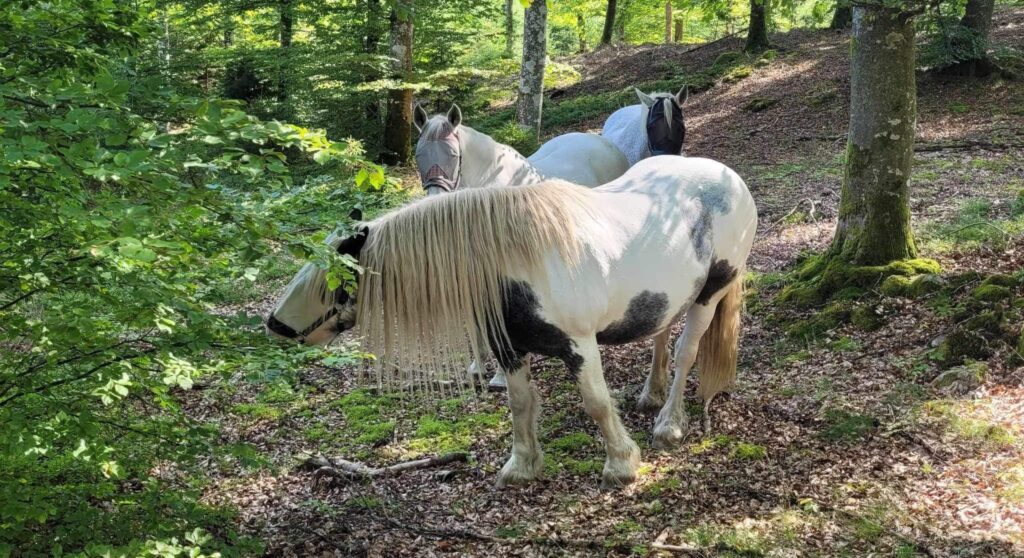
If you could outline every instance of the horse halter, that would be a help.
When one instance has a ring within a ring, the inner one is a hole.
[[[682,110],[672,98],[666,97],[658,97],[648,111],[646,122],[646,127],[648,147],[652,155],[681,155],[685,138],[685,127]],[[671,120],[665,118],[666,109],[663,103],[668,103]]]
[[[272,313],[267,320],[266,326],[270,331],[303,344],[308,336],[341,311],[341,305],[348,299],[347,295],[340,286],[334,296],[334,302],[328,310],[305,329],[298,331],[277,319]]]
[[[432,164],[422,178],[423,189],[428,189],[432,187],[437,187],[447,192],[452,192],[459,188],[462,176],[462,152],[460,139],[456,131],[445,127],[431,135],[421,139],[421,144],[446,144],[454,147],[458,156],[454,158],[442,156],[439,150],[444,148],[439,145],[438,147],[426,146],[422,149],[434,151],[434,153],[426,153],[426,155],[437,155],[436,159],[442,159],[449,164],[444,166],[436,162]],[[453,168],[444,168],[449,166],[454,162]]]

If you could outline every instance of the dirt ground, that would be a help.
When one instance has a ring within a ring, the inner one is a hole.
[[[350,366],[314,364],[298,373],[293,395],[276,404],[263,386],[241,383],[229,393],[196,393],[188,403],[194,415],[220,417],[227,442],[245,441],[257,447],[268,463],[261,468],[212,470],[206,501],[238,507],[241,530],[265,541],[269,556],[545,556],[549,555],[832,556],[1024,556],[1024,368],[1009,366],[1010,348],[997,349],[983,382],[956,393],[932,385],[941,368],[929,355],[952,325],[950,315],[920,301],[887,297],[878,303],[887,323],[874,333],[843,325],[814,339],[792,340],[785,335],[774,297],[780,286],[770,281],[806,251],[826,247],[835,223],[848,112],[848,35],[829,31],[797,31],[773,38],[779,57],[745,78],[692,95],[686,106],[687,154],[722,160],[745,177],[759,205],[760,227],[749,269],[761,279],[744,324],[738,386],[713,406],[713,434],[703,434],[696,419],[682,448],[662,453],[649,448],[653,418],[636,412],[633,403],[649,366],[650,342],[604,349],[604,366],[626,424],[642,448],[643,467],[638,482],[616,493],[598,490],[603,452],[597,427],[585,414],[569,375],[554,361],[534,364],[544,402],[540,431],[550,466],[544,481],[498,491],[493,483],[512,442],[503,393],[486,393],[424,412],[415,401],[395,402],[372,392],[354,414]],[[955,221],[966,203],[987,203],[993,219],[1006,215],[1024,184],[1024,85],[993,78],[978,82],[923,76],[919,81],[918,150],[911,184],[914,221],[923,249],[939,245],[941,224]],[[669,64],[698,67],[741,44],[736,38],[693,53],[676,46],[617,48],[584,57],[584,80],[565,95],[619,88],[645,77],[644,70]],[[452,448],[469,450],[471,462],[363,482],[319,486],[297,456],[307,451],[383,465]],[[1017,272],[1024,261],[1024,241],[1011,233],[998,245],[954,246],[931,253],[947,271]],[[997,43],[1024,49],[1024,9],[1000,11],[994,31]],[[371,427],[354,421],[367,419],[395,425],[389,436],[353,439]],[[771,99],[771,106],[756,112],[743,109],[753,99]],[[258,400],[279,412],[242,413]],[[437,424],[424,422],[423,412],[434,413]],[[252,309],[266,308],[270,295]]]

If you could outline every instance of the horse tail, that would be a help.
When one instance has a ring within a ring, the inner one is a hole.
[[[735,381],[743,292],[743,271],[739,270],[732,282],[726,286],[726,293],[718,302],[712,322],[700,341],[697,357],[699,372],[699,395],[703,401],[708,402],[717,394],[727,388]]]

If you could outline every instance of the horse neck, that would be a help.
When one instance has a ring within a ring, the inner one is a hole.
[[[489,136],[463,125],[459,131],[464,135],[462,148],[467,155],[463,158],[462,174],[465,187],[474,188],[494,185],[529,184],[540,182],[547,178],[523,156],[510,146],[498,142]]]

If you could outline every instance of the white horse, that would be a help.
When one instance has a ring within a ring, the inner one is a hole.
[[[416,158],[423,185],[429,195],[465,188],[533,184],[556,178],[584,186],[597,186],[611,181],[622,175],[629,167],[625,157],[609,140],[595,134],[571,133],[558,136],[545,143],[530,158],[525,158],[510,146],[497,142],[490,137],[463,124],[460,108],[454,103],[446,115],[439,114],[429,117],[421,105],[416,105],[414,123],[420,133],[416,148]],[[503,388],[506,384],[503,372],[499,369],[488,383],[493,388]],[[468,367],[467,374],[470,378],[481,376],[484,369],[475,359]],[[655,360],[667,368],[666,339],[659,344],[665,349],[655,355]],[[649,411],[650,406],[642,402]]]
[[[584,186],[595,186],[609,182],[621,176],[629,167],[627,160],[613,143],[600,135],[585,133],[569,133],[558,136],[545,143],[530,157],[523,157],[512,147],[495,141],[489,136],[463,124],[460,107],[453,104],[447,114],[429,117],[421,106],[416,106],[414,122],[420,134],[416,148],[416,157],[423,185],[429,195],[465,188],[474,188],[496,185],[520,185],[533,184],[552,179],[560,179]]]
[[[635,88],[634,89],[642,104],[626,106],[612,113],[604,124],[601,134],[612,142],[626,157],[631,167],[641,160],[654,155],[682,155],[685,136],[685,127],[682,108],[688,97],[688,86],[684,86],[677,94],[665,93],[656,93],[646,94]]]
[[[367,224],[355,236],[332,240],[338,251],[356,257],[364,269],[353,299],[344,289],[328,293],[323,274],[310,264],[299,273],[267,322],[270,334],[323,342],[358,324],[365,351],[376,356],[373,367],[378,385],[438,386],[437,380],[460,376],[465,356],[486,343],[506,372],[513,425],[512,454],[498,475],[498,486],[535,479],[543,472],[543,458],[536,431],[540,402],[530,378],[530,353],[560,358],[578,383],[586,412],[599,424],[607,448],[602,486],[613,487],[634,481],[641,452],[622,424],[604,378],[598,345],[632,342],[665,331],[685,313],[685,329],[675,345],[675,376],[669,391],[667,375],[647,377],[648,393],[664,402],[653,427],[656,447],[678,446],[689,428],[684,393],[688,372],[699,357],[700,393],[706,408],[716,394],[734,381],[744,269],[757,225],[755,204],[742,179],[725,165],[707,159],[661,156],[642,161],[617,181],[592,190],[558,181],[522,187],[493,187],[424,198]]]

